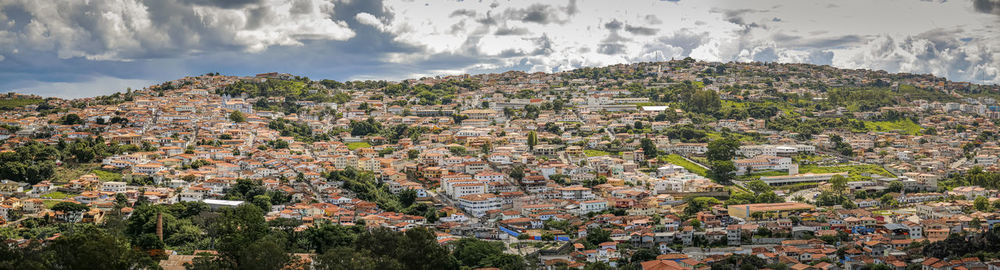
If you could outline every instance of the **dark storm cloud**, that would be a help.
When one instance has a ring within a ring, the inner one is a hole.
[[[605,28],[613,31],[616,31],[621,29],[623,25],[624,24],[616,19],[604,24],[604,26]]]
[[[494,34],[497,35],[501,36],[506,35],[526,35],[532,33],[527,28],[511,27],[499,27],[495,32]]]
[[[255,4],[259,4],[263,2],[262,0],[182,0],[181,2],[185,4],[205,6],[212,6],[229,9],[234,8],[240,8],[248,5]]]
[[[864,40],[861,36],[855,35],[847,35],[835,37],[826,37],[818,38],[798,36],[794,36],[782,33],[777,33],[773,35],[773,40],[780,43],[784,46],[793,47],[822,48],[835,48],[844,46],[861,44]]]
[[[624,30],[633,34],[649,36],[654,35],[658,32],[658,30],[654,28],[644,27],[640,26],[626,25]]]
[[[475,17],[477,14],[477,12],[473,10],[465,9],[459,9],[454,11],[448,16],[452,17],[461,16],[471,17]]]
[[[983,13],[987,13],[1000,15],[1000,0],[973,0],[973,7],[975,11]]]
[[[553,17],[550,14],[552,11],[550,6],[539,4],[534,4],[525,9],[521,11],[523,14],[522,21],[527,22],[532,22],[542,24],[546,24],[550,23],[555,22]]]

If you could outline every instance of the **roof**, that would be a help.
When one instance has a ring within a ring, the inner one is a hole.
[[[669,260],[655,260],[651,261],[642,262],[641,265],[643,270],[682,270],[691,269],[682,266],[676,262]]]
[[[729,207],[730,210],[735,209],[747,209],[751,212],[766,211],[780,211],[791,210],[812,209],[815,207],[807,203],[791,202],[784,202],[782,203],[763,203],[753,204],[731,205]]]

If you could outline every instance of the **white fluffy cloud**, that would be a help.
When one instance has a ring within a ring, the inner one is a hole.
[[[258,1],[224,0],[217,1],[199,0],[44,0],[0,0],[0,55],[11,54],[26,50],[55,51],[61,59],[80,57],[95,60],[127,60],[176,56],[200,52],[237,49],[257,53],[275,45],[301,45],[303,40],[346,40],[356,35],[343,21],[333,21],[333,2],[326,0],[262,0]]]
[[[557,1],[460,1],[454,4],[430,1],[386,0],[385,5],[386,18],[377,18],[369,14],[358,14],[358,19],[394,36],[397,42],[423,48],[412,55],[393,54],[390,61],[405,62],[438,54],[457,55],[489,60],[490,70],[517,67],[534,71],[556,71],[580,67],[639,61],[659,61],[690,56],[699,59],[713,61],[757,61],[826,64],[849,68],[885,69],[894,72],[930,73],[955,79],[1000,84],[999,65],[1000,36],[992,27],[998,20],[991,10],[973,9],[971,2],[898,0],[884,1],[851,0],[834,2],[812,1]],[[480,70],[484,64],[470,64],[464,70]]]
[[[582,67],[645,61],[659,61],[689,57],[710,61],[758,61],[823,64],[846,68],[882,69],[892,72],[930,73],[959,81],[1000,84],[1000,0],[942,1],[910,0],[800,0],[646,0],[624,1],[584,0],[517,0],[445,1],[423,0],[0,0],[0,90],[25,89],[33,83],[44,89],[73,88],[66,83],[78,82],[82,85],[109,78],[164,80],[180,75],[219,71],[230,74],[250,74],[277,70],[317,78],[352,79],[399,79],[417,76],[514,70],[554,72]]]

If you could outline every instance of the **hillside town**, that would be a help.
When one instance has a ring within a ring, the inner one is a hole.
[[[490,266],[505,269],[743,269],[748,263],[760,269],[828,270],[855,269],[986,270],[1000,268],[999,242],[993,225],[1000,222],[1000,116],[1000,87],[948,81],[940,77],[800,64],[702,62],[688,59],[580,69],[556,73],[515,72],[431,77],[398,81],[316,81],[282,72],[230,77],[213,72],[99,97],[68,100],[10,93],[1,96],[0,119],[0,238],[12,247],[57,240],[61,225],[125,223],[123,231],[149,237],[157,266],[180,270],[219,248],[201,216],[251,205],[259,209],[272,230],[307,233],[322,226],[403,231],[428,229],[441,247],[456,249],[467,237],[497,244],[503,253],[516,255],[518,267]],[[315,247],[294,254],[308,261],[318,254]]]

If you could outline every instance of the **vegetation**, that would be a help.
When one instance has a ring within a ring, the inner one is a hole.
[[[707,169],[687,160],[681,156],[677,154],[669,154],[671,155],[661,156],[661,159],[671,164],[677,165],[682,167],[691,172],[701,176],[707,176]]]
[[[40,104],[44,102],[44,100],[40,98],[30,98],[15,97],[11,98],[0,98],[0,111],[11,110],[22,107],[30,105],[35,105]]]
[[[360,148],[367,148],[372,146],[369,143],[365,142],[353,142],[351,143],[346,144],[346,145],[350,151],[351,149],[352,151]]]
[[[865,121],[864,124],[867,130],[883,132],[888,131],[897,131],[902,134],[915,135],[919,135],[922,128],[916,123],[912,119],[907,118],[890,121]]]
[[[611,153],[605,151],[592,149],[586,149],[582,151],[584,152],[584,154],[588,157],[604,156],[611,155]]]
[[[877,165],[869,164],[864,164],[860,165],[852,165],[830,166],[801,165],[799,169],[800,173],[829,173],[848,172],[848,180],[853,181],[866,180],[871,179],[871,175],[879,175],[885,177],[896,177],[894,175],[882,167]]]

